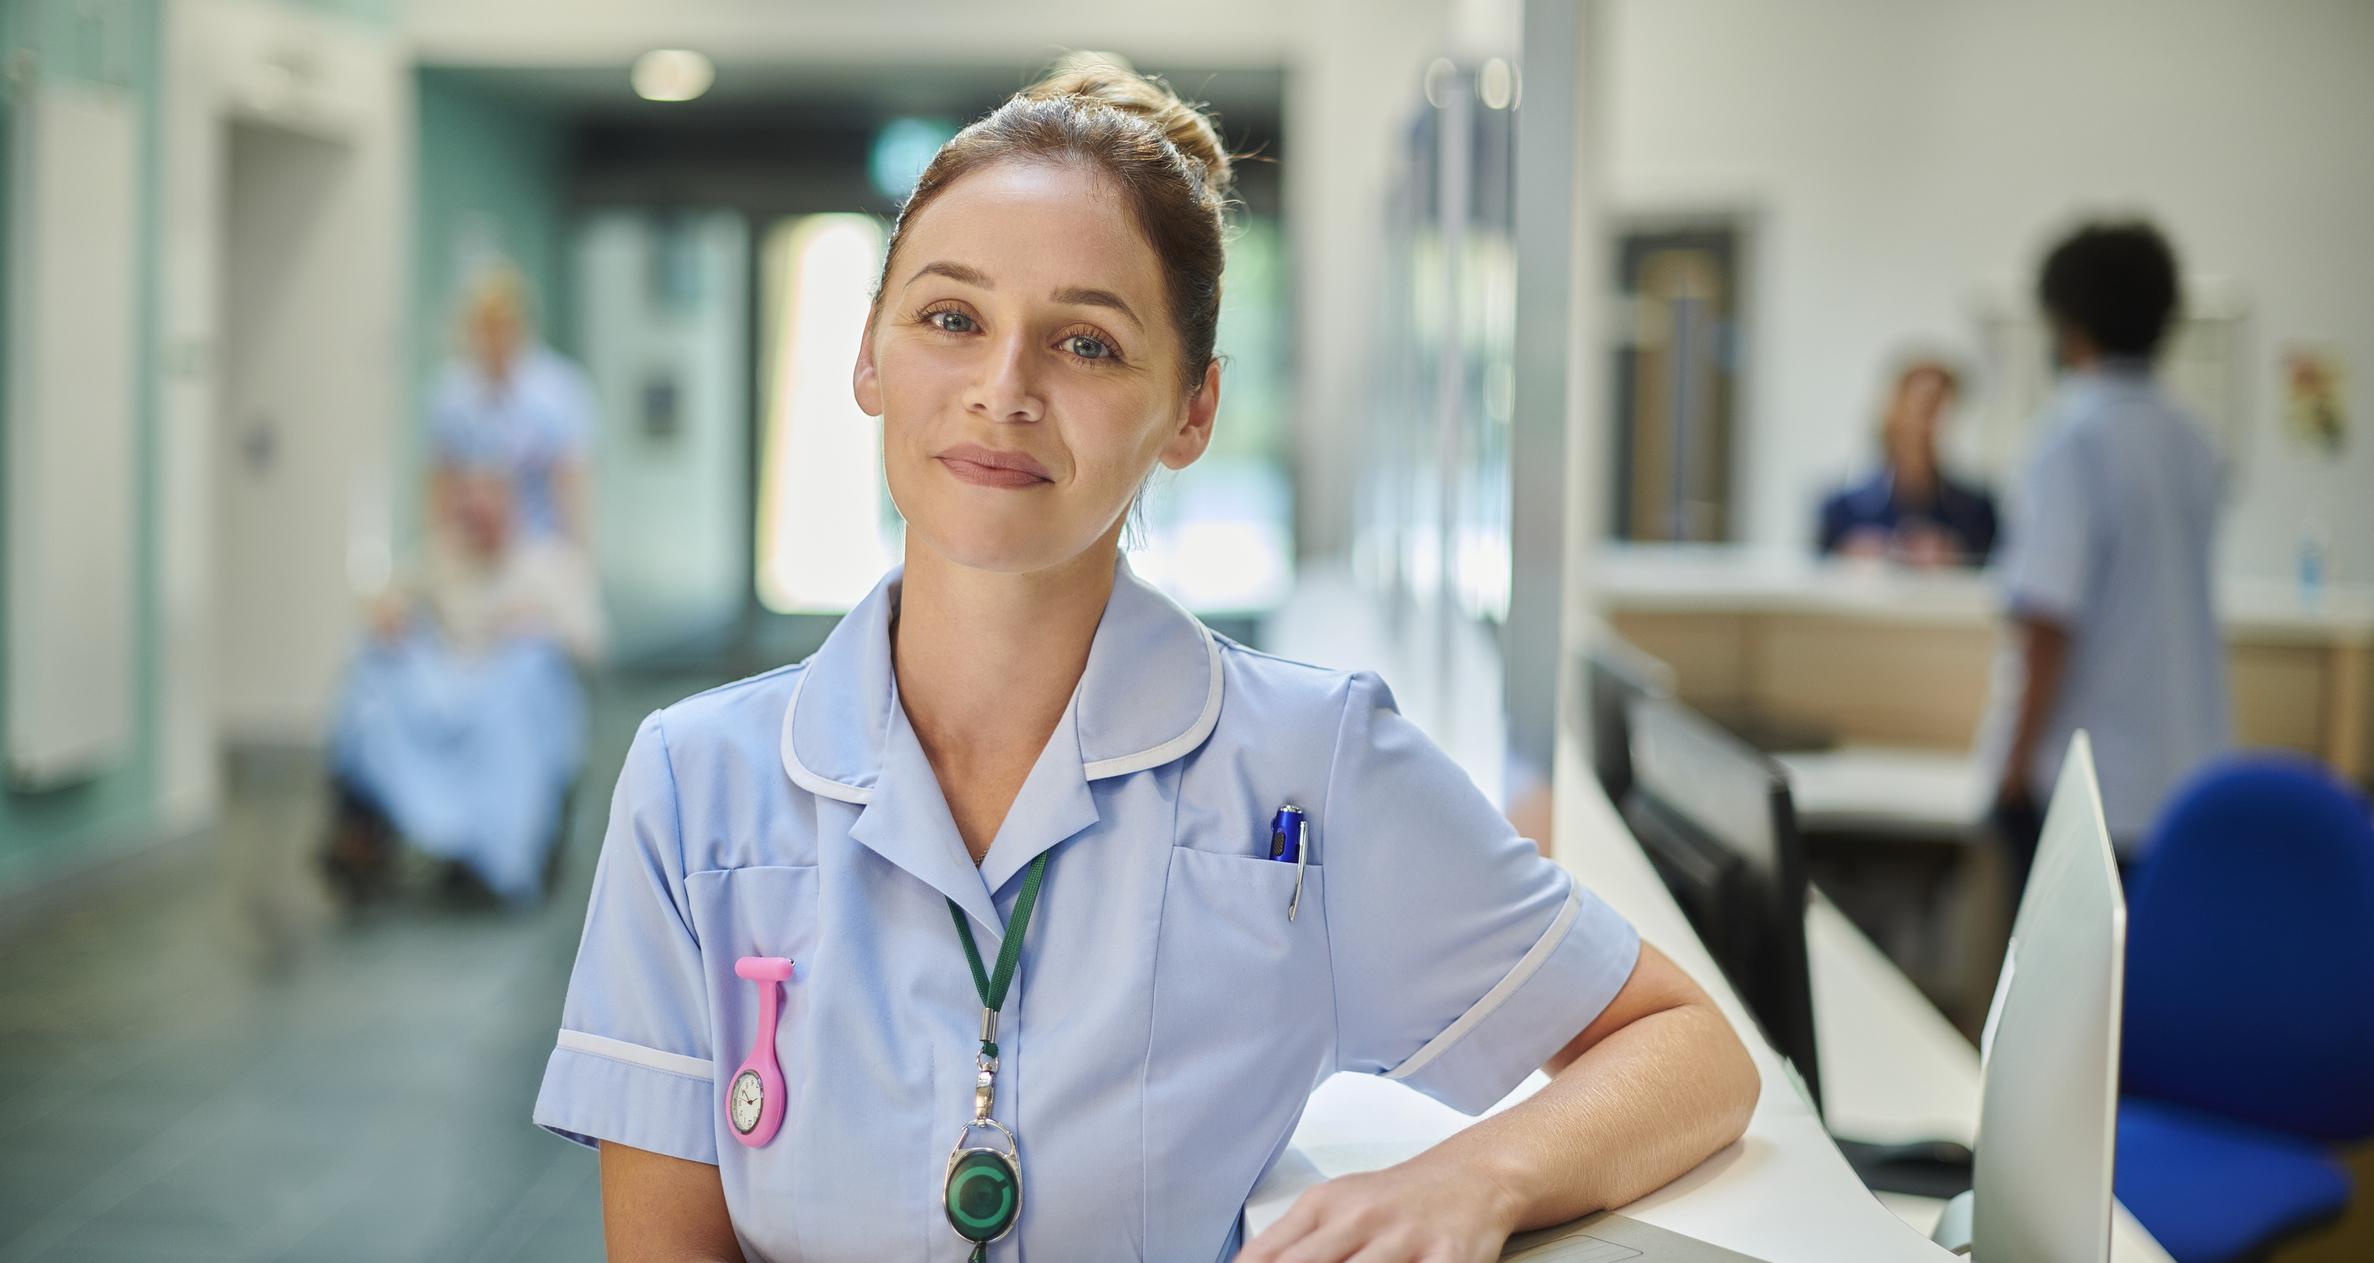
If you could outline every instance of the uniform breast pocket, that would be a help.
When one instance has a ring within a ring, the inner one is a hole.
[[[1170,858],[1159,933],[1147,1085],[1149,1180],[1160,1192],[1149,1201],[1149,1241],[1197,1242],[1213,1224],[1225,1231],[1265,1165],[1298,1119],[1311,1088],[1332,1063],[1334,1012],[1324,910],[1324,868],[1313,863],[1302,871],[1299,903],[1295,901],[1296,866],[1255,856],[1175,848]]]

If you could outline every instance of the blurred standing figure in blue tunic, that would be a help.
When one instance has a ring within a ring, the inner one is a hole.
[[[465,300],[461,331],[465,354],[449,364],[434,391],[431,418],[430,520],[433,531],[447,522],[455,476],[465,470],[496,470],[509,479],[519,535],[524,539],[559,537],[582,549],[588,542],[587,450],[595,421],[595,395],[583,371],[537,338],[530,319],[524,282],[515,269],[498,264],[480,274]]]
[[[2221,457],[2199,421],[2158,383],[2153,366],[2181,306],[2177,258],[2165,238],[2147,222],[2084,224],[2056,245],[2041,269],[2037,296],[2051,331],[2059,383],[2041,418],[2039,444],[2018,487],[2000,569],[2007,628],[1979,748],[1997,780],[1996,822],[2011,852],[2014,902],[2034,856],[2043,803],[2074,731],[2090,731],[2103,806],[2122,867],[2139,860],[2150,822],[2170,792],[2229,744],[2229,695],[2212,571],[2224,481]]]

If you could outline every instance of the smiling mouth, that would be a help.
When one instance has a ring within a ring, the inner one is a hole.
[[[1051,480],[1029,457],[996,453],[981,449],[960,448],[937,456],[938,461],[959,479],[977,485],[1007,489],[1019,489],[1050,484]]]

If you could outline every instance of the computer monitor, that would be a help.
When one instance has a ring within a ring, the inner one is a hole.
[[[1777,1051],[1793,1065],[1819,1108],[1820,1087],[1805,931],[1808,881],[1785,773],[1777,763],[1697,713],[1671,700],[1635,697],[1627,710],[1632,786],[1624,802],[1627,821],[1688,918]]]
[[[1973,1190],[1939,1221],[1938,1240],[1956,1245],[1965,1231],[1976,1262],[2106,1263],[2110,1249],[2126,908],[2086,733],[2072,739],[2054,790],[1981,1041],[1982,1083]]]
[[[1584,655],[1582,679],[1586,728],[1590,735],[1593,769],[1610,802],[1623,805],[1632,783],[1628,710],[1634,699],[1672,697],[1674,692],[1671,669],[1608,631],[1594,635]]]

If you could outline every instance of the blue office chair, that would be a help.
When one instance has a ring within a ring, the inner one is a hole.
[[[2352,1191],[2334,1147],[2374,1137],[2374,821],[2366,801],[2321,766],[2296,757],[2254,755],[2225,760],[2202,773],[2165,807],[2129,896],[2122,1077],[2115,1182],[2118,1197],[2180,1263],[2219,1263],[2246,1258],[2343,1213]]]

